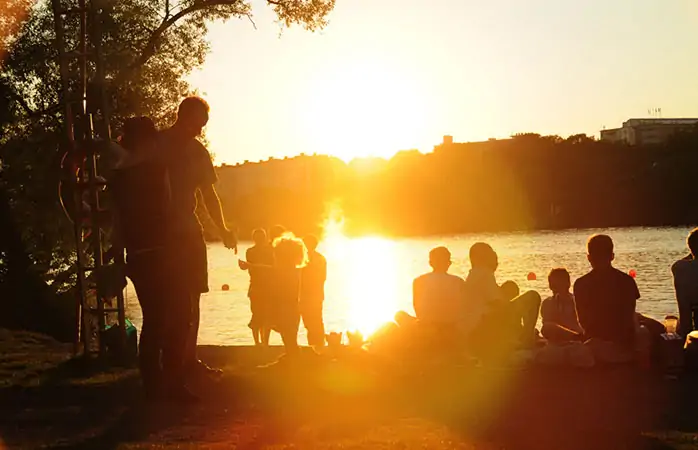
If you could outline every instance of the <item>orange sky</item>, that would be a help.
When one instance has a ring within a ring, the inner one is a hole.
[[[661,107],[664,116],[697,116],[698,92],[698,8],[692,0],[586,0],[582,2],[562,0],[494,0],[487,2],[472,0],[338,0],[327,29],[313,34],[296,27],[281,34],[271,11],[260,1],[254,1],[257,30],[245,19],[212,25],[212,52],[203,68],[191,76],[192,83],[203,92],[213,108],[207,132],[216,161],[230,163],[306,153],[328,153],[347,159],[366,155],[389,156],[399,150],[413,148],[428,151],[448,133],[458,141],[481,140],[523,132],[567,135],[580,132],[595,134],[603,127],[615,127],[628,118],[646,116],[648,108]]]

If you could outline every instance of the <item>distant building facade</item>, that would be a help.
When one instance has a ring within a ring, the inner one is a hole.
[[[233,165],[224,164],[216,169],[218,177],[217,189],[221,198],[232,202],[264,190],[285,190],[300,193],[326,188],[330,184],[340,178],[344,163],[340,160],[324,155],[308,155],[302,154],[296,157],[270,158],[266,161],[254,162],[247,161]]]
[[[600,137],[602,141],[622,143],[630,145],[647,145],[660,144],[665,142],[672,136],[679,132],[688,131],[698,126],[698,118],[663,119],[661,118],[647,118],[645,119],[630,119],[623,123],[621,128],[601,130]]]

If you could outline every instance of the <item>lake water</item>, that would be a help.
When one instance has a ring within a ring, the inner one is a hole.
[[[499,255],[500,267],[497,273],[498,282],[513,280],[524,290],[535,289],[544,297],[548,295],[547,274],[552,267],[566,267],[575,279],[590,270],[585,255],[585,242],[590,234],[601,232],[611,235],[616,243],[616,267],[626,272],[632,269],[637,271],[637,281],[642,297],[638,306],[639,311],[660,319],[668,313],[677,313],[670,270],[671,263],[687,254],[685,241],[689,228],[625,228],[600,230],[578,230],[520,233],[472,234],[436,237],[393,239],[378,237],[348,238],[336,232],[322,242],[318,250],[327,257],[328,269],[324,315],[327,331],[337,331],[358,329],[367,334],[392,317],[400,308],[411,312],[411,285],[413,278],[429,270],[428,251],[436,245],[447,245],[453,256],[452,273],[465,276],[469,270],[468,251],[473,242],[484,241],[490,243]],[[202,297],[201,312],[200,344],[229,345],[253,343],[247,325],[250,317],[249,302],[246,296],[249,278],[247,273],[238,269],[236,256],[220,244],[210,244],[209,249],[210,292]],[[133,288],[129,285],[127,292],[127,314],[140,330],[141,314]],[[305,331],[301,325],[300,343],[306,344]],[[527,276],[531,271],[537,275],[537,281],[528,281]],[[250,244],[242,243],[239,250],[242,256]],[[280,343],[279,335],[273,334],[272,343]],[[221,290],[224,283],[229,285],[229,291]]]

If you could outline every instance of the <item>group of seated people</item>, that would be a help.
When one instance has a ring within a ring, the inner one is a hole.
[[[635,311],[640,293],[634,278],[612,266],[615,258],[613,240],[608,235],[598,234],[588,238],[586,251],[591,270],[573,283],[566,268],[554,268],[549,272],[548,281],[551,294],[543,300],[537,291],[520,292],[518,285],[511,280],[498,285],[496,274],[499,264],[498,255],[489,244],[481,242],[472,245],[469,252],[471,268],[465,278],[449,273],[452,264],[450,251],[445,247],[436,247],[429,252],[429,261],[432,271],[416,278],[413,283],[414,316],[402,311],[396,313],[395,322],[387,325],[368,340],[373,344],[390,341],[430,347],[467,349],[474,357],[501,356],[515,349],[583,344],[596,359],[599,354],[615,354],[609,360],[626,361],[636,360],[639,354],[656,353],[661,336],[667,333],[666,325]],[[260,261],[249,252],[247,261],[240,262],[240,267],[251,271],[252,280],[250,294],[256,323],[260,310],[277,311],[266,318],[272,328],[280,332],[288,354],[296,354],[299,319],[302,315],[307,328],[319,337],[313,345],[324,345],[322,315],[305,311],[300,279],[316,265],[318,270],[316,295],[312,296],[315,311],[321,311],[326,270],[324,259],[315,249],[317,241],[311,240],[308,250],[302,241],[288,234],[279,237],[268,247],[266,234],[259,232],[254,249],[270,248],[273,263]],[[680,318],[677,331],[683,338],[694,329],[694,317],[698,321],[693,305],[698,295],[698,228],[690,233],[687,241],[691,254],[672,266]],[[262,275],[275,288],[260,298],[254,281]],[[251,322],[256,342],[268,343],[268,332],[260,341],[259,330]],[[308,265],[308,252],[317,263]],[[282,304],[292,309],[277,307]]]
[[[416,278],[413,283],[413,302],[415,317],[401,311],[395,317],[396,329],[419,333],[419,339],[429,336],[428,340],[440,339],[444,342],[462,342],[474,354],[514,348],[528,348],[552,344],[586,343],[593,354],[599,348],[605,349],[612,348],[616,353],[627,355],[627,359],[635,359],[642,346],[648,347],[647,353],[666,330],[664,324],[636,312],[636,302],[641,296],[634,278],[614,267],[614,244],[610,236],[599,234],[589,237],[587,244],[587,257],[592,269],[573,283],[569,273],[565,268],[551,269],[548,278],[551,295],[544,300],[535,290],[522,293],[512,280],[499,285],[496,280],[498,256],[491,246],[485,243],[476,243],[470,249],[469,256],[471,268],[465,279],[448,272],[451,265],[451,252],[445,247],[433,248],[428,255],[432,271]],[[692,255],[698,255],[698,229],[691,232],[687,241],[692,254],[672,266],[680,315],[679,332],[684,336],[693,329],[693,305],[698,293],[698,263]],[[539,313],[542,325],[539,333],[537,328]]]

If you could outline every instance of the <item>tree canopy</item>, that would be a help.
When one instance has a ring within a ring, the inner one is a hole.
[[[7,220],[0,221],[0,286],[25,286],[28,270],[53,293],[62,292],[73,284],[70,269],[75,256],[72,227],[60,209],[57,187],[61,174],[59,169],[62,116],[60,104],[61,86],[52,10],[50,0],[6,0],[0,7],[0,194],[0,210]],[[99,20],[101,30],[105,80],[114,123],[118,125],[124,118],[135,115],[148,115],[162,126],[171,118],[177,102],[191,90],[184,77],[203,63],[208,52],[207,27],[212,21],[252,18],[251,0],[108,0]],[[269,0],[265,3],[275,12],[280,26],[301,26],[311,31],[324,27],[336,0]],[[78,23],[75,15],[66,19],[66,49],[77,48]],[[24,294],[22,301],[31,303],[31,295]],[[10,302],[9,296],[0,294],[3,302]]]

